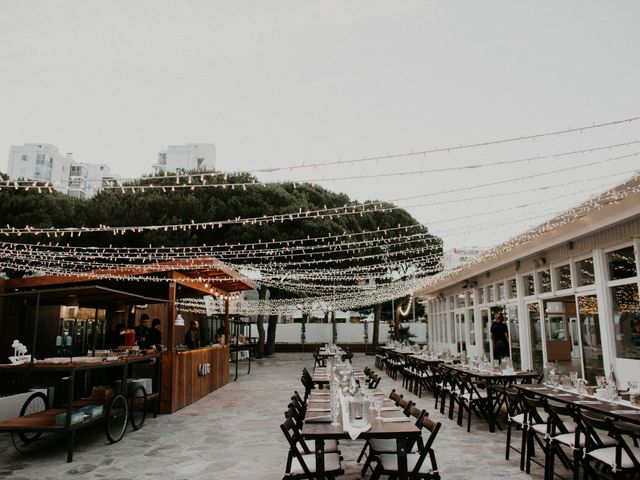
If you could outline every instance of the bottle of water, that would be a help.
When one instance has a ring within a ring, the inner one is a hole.
[[[612,366],[610,373],[608,383],[608,387],[610,391],[610,395],[612,400],[616,400],[618,393],[617,385],[617,381],[615,373],[613,368]]]

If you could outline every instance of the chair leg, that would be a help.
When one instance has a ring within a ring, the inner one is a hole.
[[[471,423],[472,411],[471,404],[469,404],[468,414],[467,423],[467,432],[470,432]]]
[[[382,466],[379,462],[371,475],[371,479],[369,480],[378,480],[383,471]]]
[[[367,440],[360,453],[360,454],[357,459],[357,461],[359,464],[365,454],[367,447],[369,447],[369,441]]]
[[[527,442],[528,428],[524,425],[523,424],[522,430],[521,447],[520,470],[524,472],[525,466],[525,461],[527,449]]]
[[[510,449],[511,449],[510,445],[512,433],[512,422],[509,422],[508,424],[506,442],[505,460],[509,461],[510,453]]]

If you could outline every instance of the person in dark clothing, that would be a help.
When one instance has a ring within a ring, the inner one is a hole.
[[[490,329],[491,337],[493,344],[493,358],[496,360],[502,360],[502,358],[510,356],[508,338],[508,328],[504,321],[503,313],[498,311],[495,315],[495,319]]]
[[[120,346],[124,345],[124,336],[120,333],[126,329],[126,325],[123,323],[118,323],[113,330],[109,332],[106,342],[107,348],[114,350]]]
[[[160,328],[161,322],[158,318],[154,318],[152,322],[152,326],[149,335],[149,345],[154,346],[161,345],[161,333]]]
[[[185,339],[185,343],[188,347],[192,349],[199,348],[200,344],[199,325],[197,321],[191,321],[189,330],[186,332]]]
[[[151,346],[150,339],[151,328],[149,316],[146,314],[141,314],[140,325],[135,329],[136,335],[136,341],[138,346],[142,349],[147,349]]]

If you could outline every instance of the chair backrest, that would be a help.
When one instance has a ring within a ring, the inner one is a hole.
[[[437,465],[435,457],[435,453],[433,450],[433,445],[441,427],[441,423],[433,421],[425,414],[422,419],[422,431],[428,431],[430,435],[425,439],[419,440],[419,457],[414,467],[413,472],[414,474],[418,474],[427,456],[429,455],[433,471],[437,471]]]
[[[389,395],[389,398],[395,402],[397,407],[399,402],[403,397],[403,395],[398,393],[394,388]]]
[[[403,410],[404,415],[408,417],[410,414],[411,407],[415,404],[410,400],[405,399],[401,398],[397,403],[398,408],[399,407],[404,409]]]
[[[504,390],[505,397],[506,399],[507,413],[510,417],[514,417],[514,416],[524,412],[525,408],[523,405],[522,397],[519,390],[514,387],[505,387]]]
[[[377,388],[381,380],[381,376],[380,378],[379,376],[374,374],[375,375],[371,377],[368,383],[368,388],[373,389]]]
[[[640,439],[640,426],[626,422],[608,419],[609,429],[611,434],[616,440],[615,470],[620,470],[621,466],[622,452],[625,452],[632,462],[635,473],[640,472],[640,459],[638,447],[632,448],[632,445]]]
[[[540,411],[544,410],[545,405],[543,400],[530,394],[523,392],[521,396],[527,419],[528,422],[532,423],[541,424],[545,423],[540,415]]]
[[[548,399],[544,399],[545,406],[545,410],[548,414],[549,432],[553,435],[558,433],[565,434],[569,432],[565,424],[568,416],[572,421],[575,417],[575,413],[572,405]]]
[[[577,410],[576,419],[579,427],[585,432],[586,450],[589,451],[595,448],[602,448],[606,446],[602,438],[604,435],[608,435],[611,424],[609,417],[581,408]]]
[[[310,476],[311,472],[305,462],[301,452],[299,446],[305,454],[310,453],[308,448],[302,439],[293,419],[288,417],[280,427],[290,447],[290,452],[298,461],[306,474]]]

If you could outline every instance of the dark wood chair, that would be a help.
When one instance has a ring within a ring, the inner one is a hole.
[[[440,479],[433,446],[441,425],[439,422],[434,422],[425,415],[422,419],[422,428],[430,433],[428,437],[419,447],[417,452],[413,453],[407,453],[407,470],[409,474],[409,478],[416,479],[430,479],[435,480]],[[376,456],[376,466],[370,480],[375,480],[379,479],[381,475],[385,475],[392,479],[398,477],[398,457],[396,453],[385,453]]]
[[[315,452],[312,453],[296,429],[295,423],[292,418],[288,418],[280,427],[289,445],[289,451],[285,474],[282,480],[314,479],[316,475],[316,463]],[[342,458],[338,452],[324,452],[325,477],[329,479],[334,480],[338,476],[344,473],[341,462]]]

